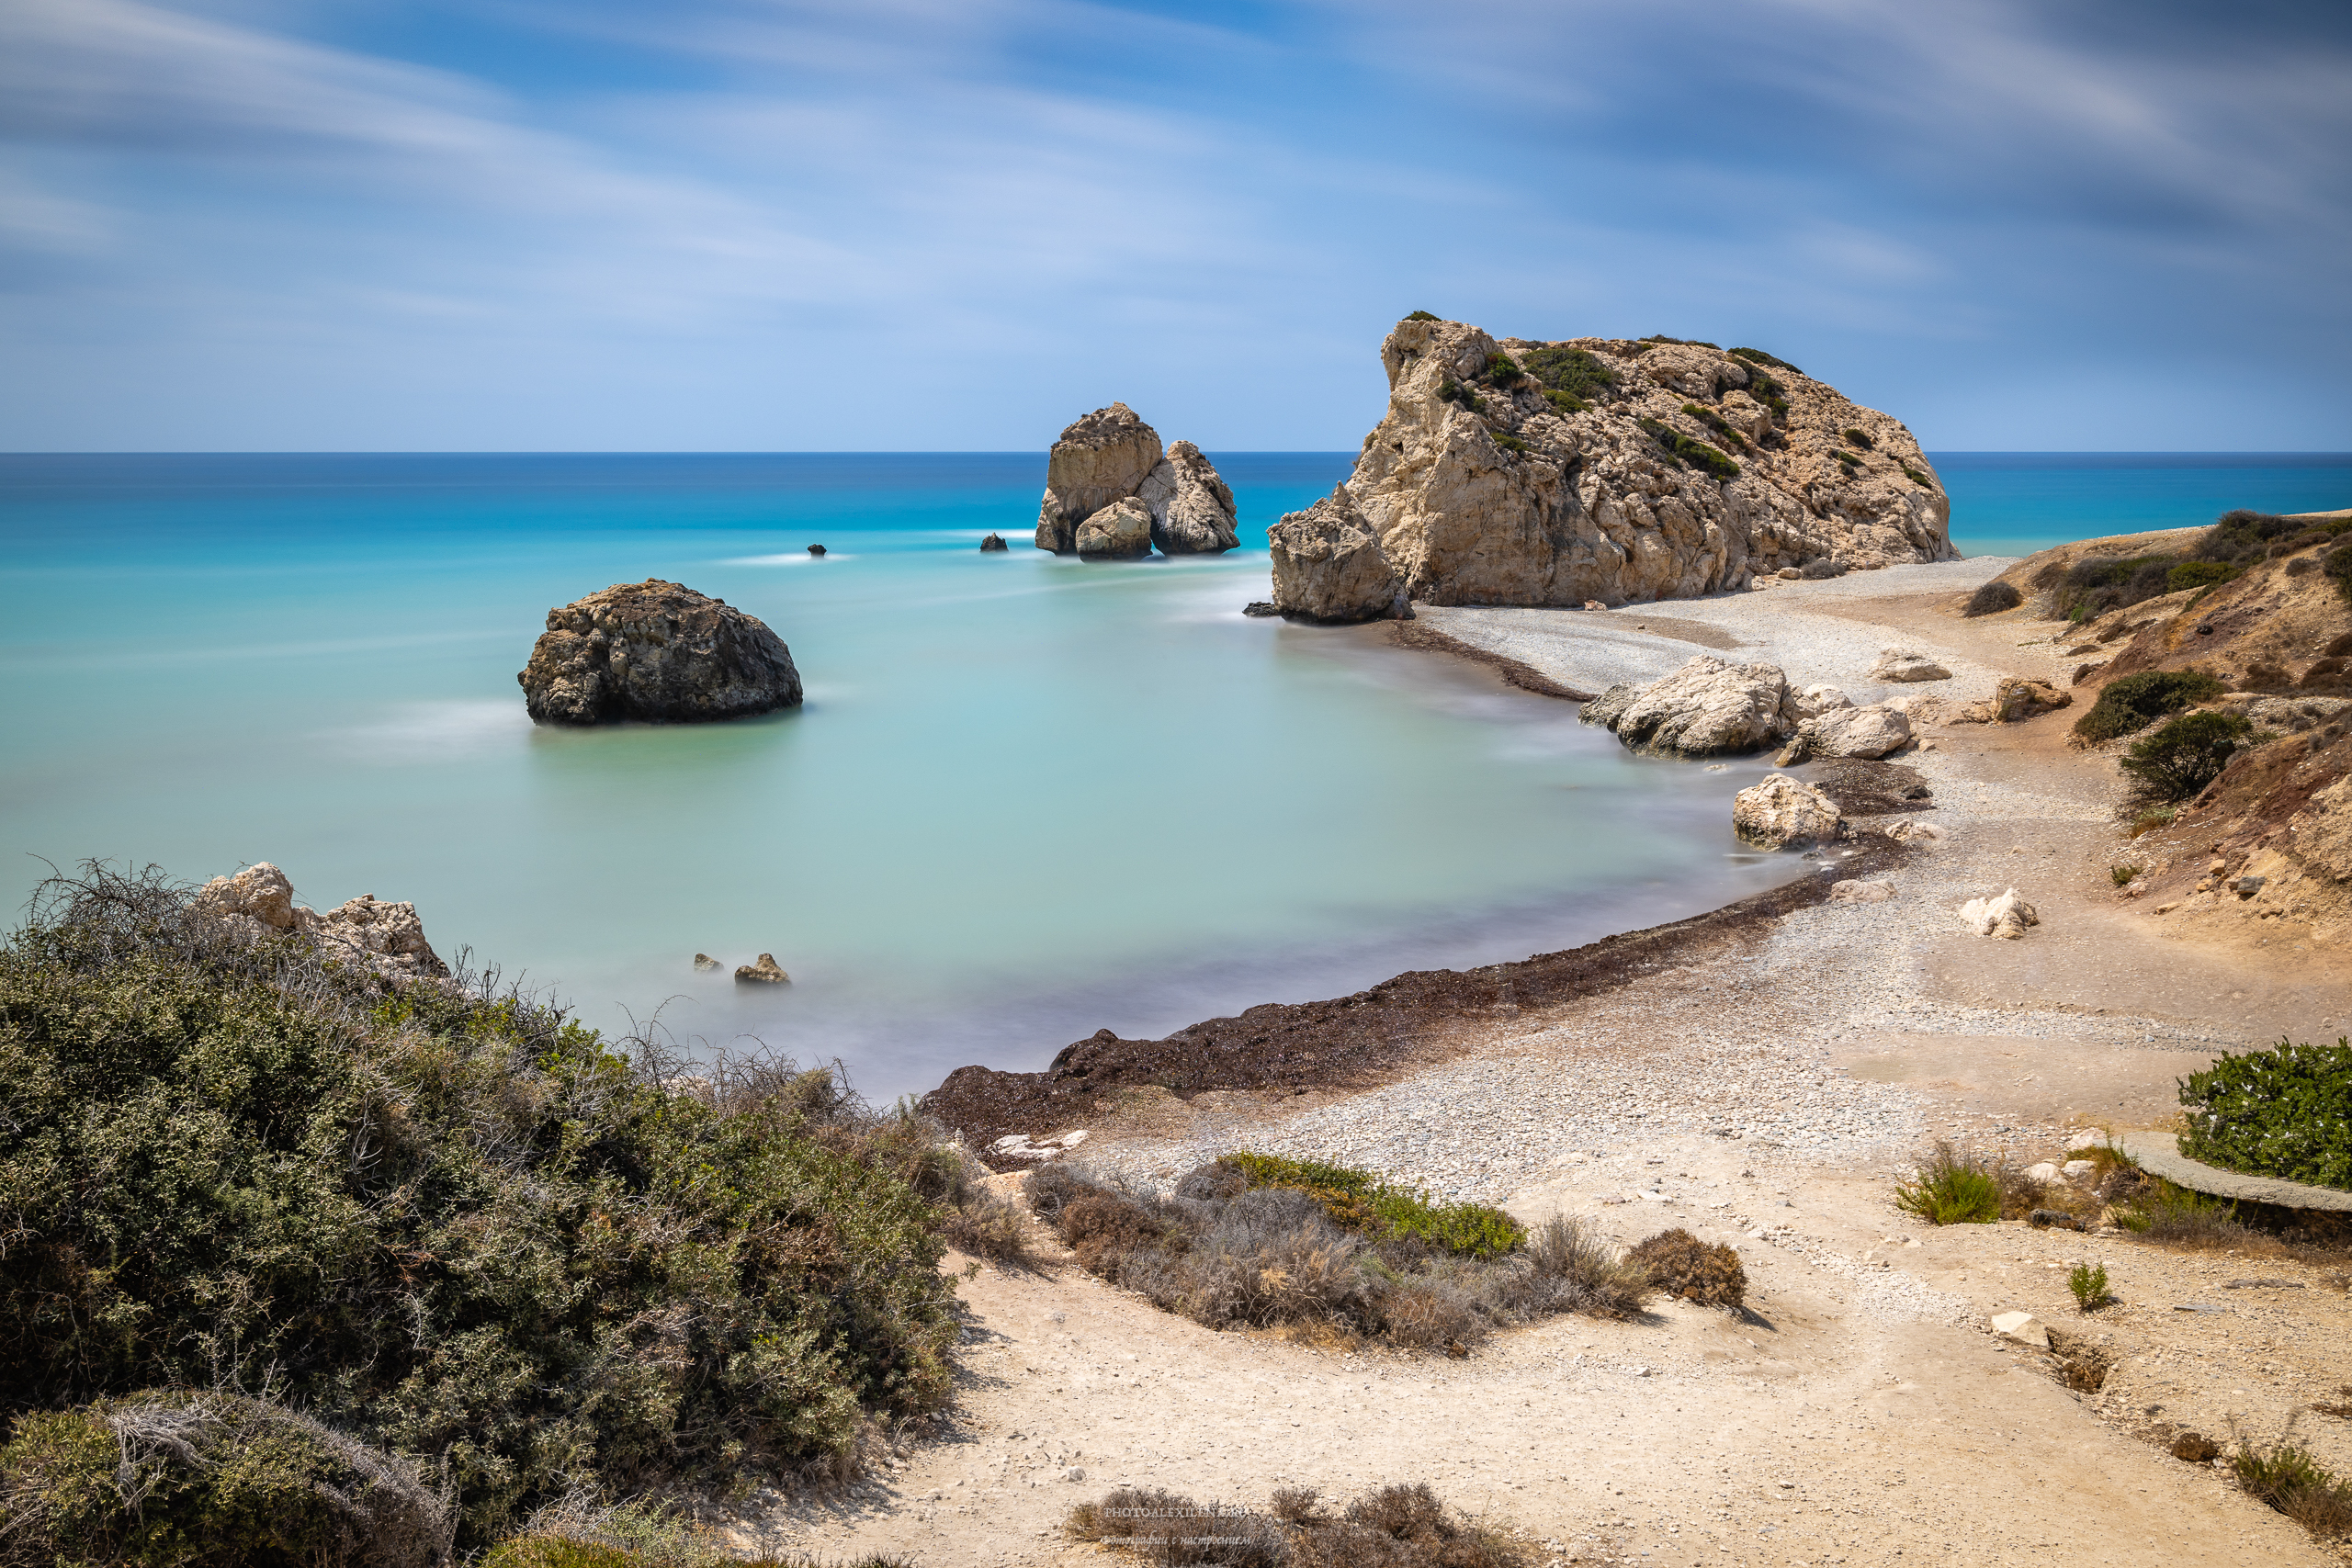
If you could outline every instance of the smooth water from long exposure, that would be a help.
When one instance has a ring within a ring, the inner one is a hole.
[[[1516,958],[1716,905],[1788,874],[1789,863],[1741,853],[1729,835],[1729,795],[1764,771],[1760,758],[1722,771],[1631,758],[1565,705],[1504,690],[1485,671],[1388,647],[1381,628],[1307,629],[1239,615],[1266,587],[1263,527],[1345,476],[1347,454],[1222,456],[1243,513],[1245,549],[1222,558],[1099,565],[1049,558],[1027,547],[1044,467],[1037,456],[0,457],[6,711],[0,797],[8,896],[19,905],[47,869],[95,855],[201,878],[271,859],[321,908],[363,892],[413,900],[444,956],[468,947],[615,1029],[655,1016],[679,1038],[843,1059],[869,1096],[921,1089],[962,1062],[1030,1067],[1098,1026],[1142,1035],[1259,1002],[1344,993],[1400,970]],[[789,643],[809,694],[801,712],[737,724],[557,731],[528,723],[514,679],[551,604],[648,575],[678,580],[763,617]],[[1986,515],[2018,540],[2173,525],[2044,477],[1949,468],[1965,549],[1969,487],[1993,487]],[[2245,503],[2290,510],[2342,503],[2347,469],[2324,458],[2286,475],[2261,469]],[[772,951],[796,982],[772,990],[692,970],[697,950],[735,964]],[[1014,548],[979,554],[990,528]]]

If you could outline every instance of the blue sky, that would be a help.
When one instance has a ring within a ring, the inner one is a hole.
[[[1930,449],[2346,449],[2352,416],[2352,6],[1806,0],[1479,0],[1117,6],[1059,0],[674,0],[659,7],[587,0],[0,1],[0,449],[1006,449],[1040,447],[1077,412],[1124,397],[1168,434],[1226,449],[1352,448],[1381,411],[1380,335],[1417,307],[1525,337],[1659,333],[1765,347],[1911,423]]]

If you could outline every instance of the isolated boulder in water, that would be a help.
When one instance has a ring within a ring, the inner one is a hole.
[[[1089,413],[1065,428],[1050,450],[1047,486],[1042,500],[1035,536],[1036,547],[1063,555],[1077,550],[1077,527],[1107,506],[1135,495],[1164,457],[1159,435],[1122,401]]]
[[[1734,827],[1740,839],[1765,848],[1800,847],[1836,840],[1841,825],[1838,807],[1826,793],[1785,774],[1775,773],[1735,795]]]
[[[755,964],[738,966],[734,977],[740,983],[787,984],[790,978],[787,973],[782,969],[771,953],[762,953]]]
[[[1919,682],[1951,679],[1951,671],[1925,655],[1908,649],[1886,649],[1870,671],[1871,679],[1899,683]]]
[[[1139,487],[1137,497],[1148,508],[1151,516],[1150,542],[1165,555],[1223,553],[1238,544],[1236,511],[1231,491],[1195,444],[1179,439]]]
[[[1402,587],[1368,523],[1356,509],[1344,485],[1303,512],[1287,514],[1269,531],[1274,604],[1281,614],[1320,622],[1340,623],[1363,621],[1395,614]]]
[[[1741,753],[1758,750],[1785,737],[1793,727],[1787,715],[1787,683],[1780,668],[1768,664],[1737,665],[1709,656],[1701,656],[1630,698],[1617,700],[1614,689],[1584,709],[1585,716],[1608,725],[1628,747],[1689,756]]]
[[[1130,496],[1095,512],[1078,525],[1074,535],[1076,552],[1083,558],[1130,558],[1149,555],[1152,544],[1152,519],[1148,506],[1140,500]]]
[[[984,536],[978,547],[984,553],[1006,551],[1009,547],[1007,542],[1001,535],[991,532]]]
[[[760,620],[674,582],[650,579],[641,583],[619,584],[551,611],[526,668],[518,674],[531,718],[539,723],[589,725],[631,719],[659,722],[696,722],[743,717],[802,703],[802,685],[786,645]]]

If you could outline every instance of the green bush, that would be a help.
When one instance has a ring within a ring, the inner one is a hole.
[[[447,1502],[410,1465],[276,1405],[242,1396],[177,1392],[107,1401],[63,1412],[31,1412],[19,1416],[0,1459],[0,1561],[17,1563],[109,1563],[141,1568],[435,1568],[451,1557],[454,1526]]]
[[[1687,340],[1657,334],[1654,334],[1636,340],[1641,343],[1650,344],[1660,344],[1707,347],[1713,349],[1718,348],[1717,344],[1701,340]]]
[[[2131,801],[2134,807],[2190,800],[2217,778],[2254,729],[2244,716],[2202,710],[2170,719],[2151,734],[2133,743],[2119,763],[2132,782]]]
[[[1434,321],[1442,319],[1433,313],[1423,310],[1418,310],[1411,312],[1403,319],[1408,321]]]
[[[1498,352],[1488,355],[1483,374],[1494,384],[1499,387],[1509,386],[1527,377],[1527,373],[1507,354]]]
[[[1563,413],[1585,412],[1590,409],[1592,404],[1571,394],[1546,388],[1541,392],[1544,399],[1556,410]]]
[[[1685,414],[1696,420],[1742,452],[1747,451],[1747,442],[1743,435],[1715,411],[1702,404],[1686,403],[1681,410]]]
[[[2352,1040],[2342,1036],[2334,1047],[2283,1041],[2267,1051],[2224,1055],[2211,1067],[2180,1080],[2180,1101],[2190,1111],[2180,1148],[2188,1156],[2226,1169],[2352,1191]]]
[[[1644,416],[1636,421],[1638,426],[1656,440],[1673,462],[1690,464],[1719,479],[1736,478],[1740,471],[1737,464],[1715,447],[1684,434],[1653,417]]]
[[[1760,350],[1747,347],[1735,347],[1727,351],[1729,355],[1753,364],[1786,369],[1792,373],[1803,374],[1800,368],[1784,360]]]
[[[1531,450],[1529,444],[1516,435],[1502,431],[1490,431],[1488,434],[1498,447],[1515,454],[1525,454]]]
[[[1917,1168],[1912,1180],[1895,1184],[1896,1207],[1937,1225],[1996,1222],[2003,1214],[2003,1185],[1998,1172],[1987,1162],[1939,1140]]]
[[[1902,470],[1907,479],[1922,488],[1936,489],[1935,480],[1928,475],[1911,468],[1907,465],[1904,465]]]
[[[2148,671],[2117,678],[2103,687],[2096,703],[2075,723],[2073,733],[2085,743],[2096,744],[2137,731],[2166,715],[2195,703],[2221,696],[2227,689],[2217,678],[2198,670]]]
[[[1222,1157],[1216,1165],[1240,1175],[1249,1189],[1284,1187],[1304,1190],[1319,1201],[1336,1224],[1376,1240],[1403,1237],[1453,1254],[1489,1259],[1519,1248],[1527,1241],[1525,1230],[1500,1210],[1471,1203],[1433,1204],[1417,1191],[1389,1185],[1365,1170],[1271,1155],[1239,1153]]]
[[[1619,373],[1589,351],[1569,347],[1549,347],[1527,352],[1521,362],[1523,369],[1550,392],[1562,394],[1572,400],[1577,411],[1614,390]]]
[[[1982,584],[1967,601],[1962,612],[1964,617],[1975,617],[2003,612],[2017,607],[2023,603],[2023,593],[2012,583],[1997,579]]]
[[[2324,1540],[2352,1534],[2352,1484],[2339,1479],[2323,1467],[2310,1451],[2284,1438],[2258,1449],[2241,1438],[2228,1463],[2242,1490],[2303,1526],[2312,1535]]]
[[[1749,393],[1768,408],[1777,419],[1784,422],[1790,406],[1783,393],[1782,385],[1770,375],[1757,374],[1750,378]]]
[[[0,1255],[0,1390],[14,1406],[65,1406],[144,1388],[264,1382],[335,1428],[441,1466],[460,1504],[463,1539],[480,1544],[538,1500],[591,1480],[634,1489],[675,1480],[722,1481],[851,1455],[869,1421],[934,1409],[948,1396],[953,1288],[940,1277],[939,1209],[964,1168],[919,1123],[865,1113],[828,1073],[722,1061],[698,1089],[680,1084],[649,1046],[631,1060],[555,1010],[466,976],[382,994],[294,935],[256,940],[214,917],[155,872],[127,877],[96,866],[45,889],[28,925],[0,948],[0,1233],[16,1238]]]
[[[2096,1266],[2078,1264],[2070,1272],[2068,1281],[2069,1290],[2078,1302],[2078,1310],[2086,1313],[2112,1300],[2108,1273],[2103,1264]]]
[[[2233,580],[2241,574],[2242,568],[2234,565],[2208,561],[2188,561],[2171,568],[2165,574],[2165,592],[2172,592],[2211,586]]]
[[[1844,440],[1850,445],[1864,450],[1871,450],[1874,446],[1874,442],[1868,433],[1859,428],[1847,428],[1842,433]]]
[[[2322,560],[2323,570],[2335,581],[2342,596],[2348,602],[2352,602],[2352,543],[2346,543],[2332,548]]]
[[[1437,393],[1441,400],[1457,403],[1476,412],[1484,412],[1486,406],[1484,400],[1474,391],[1449,379],[1442,382]]]

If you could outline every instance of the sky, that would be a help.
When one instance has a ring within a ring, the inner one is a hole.
[[[2346,450],[2352,440],[2352,5],[2113,0],[2034,5],[1985,0],[1274,0],[1121,6],[1069,0],[0,0],[0,450],[1040,450],[1069,420],[1114,398],[1211,450],[1353,449],[1382,411],[1381,335],[1417,308],[1528,338],[1659,333],[1765,348],[1909,423],[1930,450]]]

